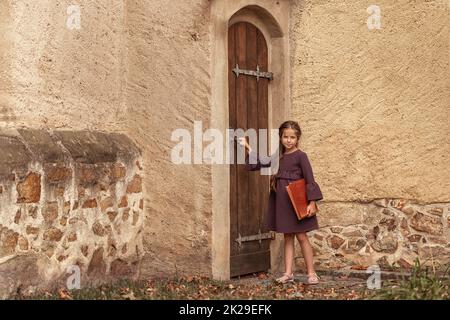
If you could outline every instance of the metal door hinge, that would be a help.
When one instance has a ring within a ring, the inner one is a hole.
[[[260,245],[262,242],[262,240],[269,239],[273,240],[274,238],[275,240],[275,234],[272,232],[261,233],[261,230],[259,230],[258,234],[255,235],[245,236],[243,238],[239,232],[239,237],[234,241],[238,242],[239,246],[241,247],[243,242],[255,241],[259,241]]]
[[[236,66],[232,71],[236,74],[236,77],[239,77],[240,73],[241,74],[252,76],[254,76],[258,79],[256,80],[259,81],[259,78],[266,78],[270,80],[273,80],[273,73],[271,72],[266,72],[260,71],[259,66],[259,64],[256,68],[256,72],[255,70],[251,70],[239,69],[239,67],[237,63]]]

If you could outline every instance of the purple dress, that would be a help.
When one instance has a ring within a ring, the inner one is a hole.
[[[307,195],[307,200],[321,200],[323,197],[319,185],[315,182],[311,165],[306,153],[300,150],[288,154],[284,154],[280,159],[279,170],[275,176],[276,180],[276,192],[270,191],[268,209],[266,216],[266,226],[270,230],[282,233],[305,233],[319,228],[316,216],[299,220],[298,219],[288,194],[285,187],[291,182],[304,178],[306,183]],[[252,151],[246,158],[246,170],[253,171],[258,170],[262,167],[270,167],[270,161],[266,163],[261,162],[256,152]]]

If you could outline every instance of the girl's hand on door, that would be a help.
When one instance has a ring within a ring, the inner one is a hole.
[[[237,140],[240,145],[245,147],[248,151],[249,152],[253,151],[252,150],[245,137],[241,137],[237,138]]]

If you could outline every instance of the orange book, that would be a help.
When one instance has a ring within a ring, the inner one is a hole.
[[[289,184],[286,189],[296,213],[299,220],[301,220],[307,217],[307,209],[308,203],[306,191],[306,184],[304,179],[300,179]],[[316,207],[317,211],[319,209]]]

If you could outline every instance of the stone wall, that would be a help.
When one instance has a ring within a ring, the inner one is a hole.
[[[80,267],[82,285],[124,276],[129,277],[138,276],[138,263],[143,253],[142,240],[143,215],[142,165],[139,151],[126,136],[85,131],[58,131],[22,130],[0,133],[0,164],[0,259],[0,298],[18,290],[27,291],[64,281],[68,268],[75,265]]]
[[[444,267],[450,263],[450,203],[421,204],[414,201],[402,199],[378,199],[371,202],[363,203],[335,203],[331,202],[322,204],[319,216],[321,229],[311,233],[311,242],[313,246],[316,262],[320,268],[327,268],[336,269],[354,266],[368,266],[377,264],[383,269],[397,268],[408,269],[414,265],[415,259],[419,258],[421,262],[436,267]],[[303,265],[300,253],[298,263]]]

